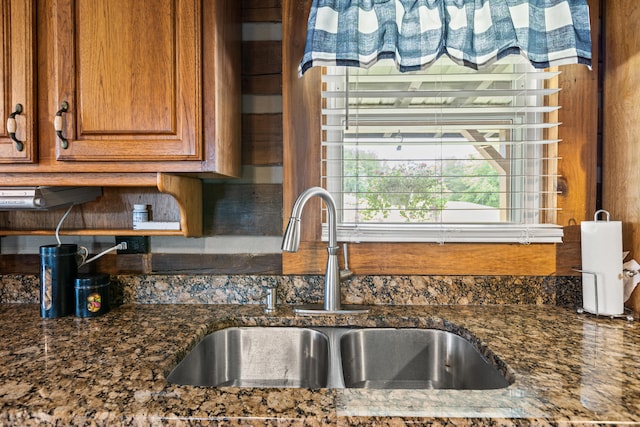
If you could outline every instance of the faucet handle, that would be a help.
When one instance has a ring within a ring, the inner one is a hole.
[[[343,250],[344,266],[344,270],[349,270],[348,259],[348,248],[347,243],[343,243]]]
[[[348,254],[348,248],[347,243],[343,243],[343,251],[344,267],[340,272],[340,280],[345,280],[353,276],[353,272],[349,269]]]

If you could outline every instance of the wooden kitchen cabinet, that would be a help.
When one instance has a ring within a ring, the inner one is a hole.
[[[123,187],[152,186],[163,192],[162,184],[171,176],[204,177],[233,177],[241,174],[241,77],[240,73],[241,33],[240,1],[230,0],[0,0],[2,7],[4,75],[1,112],[8,118],[15,103],[21,102],[25,112],[16,118],[17,136],[24,140],[25,148],[19,153],[6,131],[0,135],[0,186],[40,185],[83,185]],[[193,208],[194,185],[172,185],[172,194],[179,203],[181,212]],[[179,194],[180,188],[188,188],[188,195]]]
[[[36,106],[35,89],[35,2],[20,0],[5,0],[0,3],[0,23],[2,27],[0,33],[0,54],[3,61],[1,71],[3,77],[0,81],[0,117],[5,121],[11,120],[15,127],[13,139],[9,133],[4,125],[0,133],[0,163],[29,163],[37,160],[37,147],[35,143]]]
[[[202,160],[202,111],[200,91],[201,3],[194,0],[93,0],[89,1],[67,0],[55,2],[52,24],[55,36],[53,50],[56,61],[54,65],[56,78],[51,87],[56,95],[58,108],[67,103],[68,111],[60,113],[58,122],[63,122],[62,136],[55,139],[55,160],[71,161]]]

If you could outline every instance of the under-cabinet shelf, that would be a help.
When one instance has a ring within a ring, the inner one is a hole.
[[[74,207],[60,229],[60,235],[151,236],[174,236],[197,237],[202,236],[203,231],[202,210],[202,181],[196,177],[158,173],[156,174],[119,174],[112,176],[105,174],[57,174],[53,175],[39,174],[24,176],[17,174],[7,177],[0,174],[3,183],[8,186],[59,185],[83,185],[103,187],[103,196],[94,201]],[[65,209],[52,211],[8,211],[0,212],[0,235],[53,235]],[[153,221],[168,221],[175,222],[179,218],[180,230],[133,230],[131,207],[139,203],[149,203],[153,210]]]

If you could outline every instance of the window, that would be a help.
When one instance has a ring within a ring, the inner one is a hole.
[[[509,56],[480,71],[460,66],[443,57],[427,70],[400,74],[392,62],[382,61],[368,69],[332,67],[324,68],[322,80],[322,185],[333,194],[339,211],[339,241],[440,242],[561,242],[562,227],[555,225],[557,174],[557,89],[553,83],[558,72],[536,70],[521,56]]]

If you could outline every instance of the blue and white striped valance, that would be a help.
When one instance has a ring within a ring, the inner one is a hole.
[[[444,53],[460,64],[477,68],[510,54],[523,54],[537,69],[572,63],[591,65],[591,47],[589,13],[587,0],[313,0],[309,18],[305,52],[299,68],[300,75],[313,66],[343,65],[367,68],[380,59],[393,58],[401,71],[411,71],[427,67]]]

